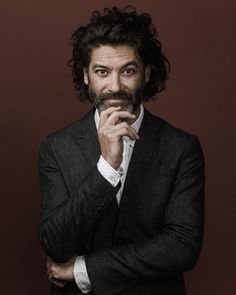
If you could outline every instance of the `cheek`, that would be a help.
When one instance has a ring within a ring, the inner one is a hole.
[[[90,86],[96,93],[100,93],[106,86],[106,85],[105,81],[101,81],[101,79],[94,79],[90,80]]]
[[[129,79],[125,81],[123,85],[125,85],[126,88],[133,91],[134,90],[135,90],[141,86],[143,80],[141,76],[137,76],[132,79]]]

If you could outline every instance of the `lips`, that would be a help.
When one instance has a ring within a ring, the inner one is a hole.
[[[121,102],[128,101],[128,98],[117,98],[111,97],[113,98],[107,98],[102,100],[104,101],[117,102]]]

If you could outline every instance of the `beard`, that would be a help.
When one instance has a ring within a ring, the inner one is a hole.
[[[138,88],[133,92],[121,91],[123,90],[116,92],[110,92],[98,95],[96,93],[90,84],[89,87],[88,92],[92,103],[93,103],[94,107],[98,109],[99,113],[100,112],[110,107],[115,106],[115,107],[120,106],[122,111],[123,110],[131,112],[129,113],[134,113],[139,107],[141,103],[144,92],[143,90],[143,86]],[[108,101],[110,100],[114,101],[111,103]]]

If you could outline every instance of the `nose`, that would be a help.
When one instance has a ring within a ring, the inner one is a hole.
[[[111,92],[117,92],[121,90],[122,86],[119,75],[120,74],[114,73],[110,76],[110,79],[108,87],[108,91]]]

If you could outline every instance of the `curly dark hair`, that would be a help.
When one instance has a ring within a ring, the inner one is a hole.
[[[128,45],[135,47],[140,57],[145,65],[150,65],[151,71],[149,80],[144,87],[144,95],[143,100],[147,101],[157,93],[165,89],[168,76],[170,69],[170,65],[168,59],[163,55],[161,42],[158,39],[157,31],[152,22],[150,15],[145,13],[139,15],[133,6],[126,6],[122,11],[116,7],[110,8],[105,8],[103,15],[98,11],[93,12],[88,25],[79,27],[73,34],[71,40],[73,48],[73,54],[72,58],[67,64],[72,67],[72,75],[76,90],[78,91],[80,100],[85,101],[91,101],[88,92],[88,86],[84,83],[83,76],[83,69],[89,66],[92,49],[99,47],[101,45],[109,45],[113,46],[120,45]]]

